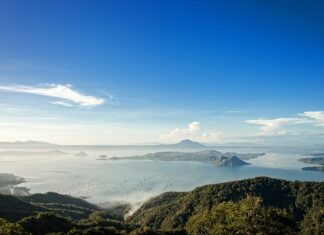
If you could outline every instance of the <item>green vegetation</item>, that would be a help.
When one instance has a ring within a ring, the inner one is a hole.
[[[324,207],[324,183],[308,182],[294,182],[263,177],[257,177],[257,178],[204,186],[187,193],[165,193],[148,201],[127,220],[130,223],[138,224],[164,230],[182,229],[186,227],[187,223],[191,217],[204,212],[212,210],[213,207],[225,202],[232,201],[234,204],[248,197],[259,197],[262,201],[262,207],[267,208],[271,207],[280,210],[293,218],[298,225],[303,220],[305,216],[311,209],[318,210]]]
[[[187,193],[168,192],[149,200],[137,211],[130,217],[124,220],[121,213],[124,207],[120,204],[116,207],[119,214],[117,215],[113,208],[104,210],[83,200],[55,193],[39,194],[24,197],[0,196],[0,235],[54,234],[59,235],[65,234],[72,235],[82,234],[87,235],[98,234],[129,235],[175,235],[248,234],[289,234],[322,235],[324,230],[324,183],[308,182],[293,182],[262,177],[258,178],[204,186]]]
[[[262,207],[262,200],[257,197],[249,197],[236,203],[231,201],[222,203],[213,207],[211,210],[198,213],[190,218],[186,226],[188,233],[193,235],[208,234],[212,235],[237,234],[296,234],[298,230],[295,222],[292,217],[286,214],[281,210]]]
[[[308,235],[322,235],[324,230],[324,207],[319,207],[321,208],[312,207],[305,216],[301,223],[301,234]]]
[[[74,227],[72,223],[69,219],[56,215],[53,213],[39,213],[35,216],[33,216],[27,217],[19,221],[18,224],[22,226],[25,230],[26,231],[32,234],[45,234],[53,232],[56,233],[61,232],[66,233],[72,229]]]
[[[4,219],[0,219],[0,234],[3,235],[27,235],[28,233],[24,231],[24,228],[18,224],[14,223],[11,223]]]

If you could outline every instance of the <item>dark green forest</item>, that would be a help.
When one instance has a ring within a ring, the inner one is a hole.
[[[324,233],[324,182],[295,182],[262,177],[257,178],[203,186],[189,192],[168,192],[153,198],[144,203],[132,216],[123,219],[129,209],[127,205],[109,209],[102,209],[81,199],[55,193],[38,194],[22,197],[17,197],[5,195],[0,195],[0,234],[10,234],[14,235],[27,234],[99,234],[130,234],[134,235],[155,234],[187,234],[191,235],[226,234],[311,234],[319,235]]]

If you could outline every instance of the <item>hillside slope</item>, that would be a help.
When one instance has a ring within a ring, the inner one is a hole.
[[[195,215],[203,211],[209,210],[214,206],[224,202],[232,201],[236,202],[249,196],[255,196],[261,198],[263,206],[284,209],[293,215],[295,221],[300,221],[311,208],[322,208],[324,205],[324,183],[310,182],[294,182],[263,177],[257,177],[257,178],[204,186],[187,193],[177,193],[173,192],[165,193],[150,200],[143,204],[143,206],[130,217],[126,220],[130,223],[145,225],[153,228],[166,230],[181,229],[185,227],[187,222],[191,216]]]
[[[125,220],[112,209],[103,210],[83,200],[69,196],[55,193],[39,194],[22,197],[0,195],[0,234],[24,235],[31,234],[62,234],[75,235],[79,234],[90,235],[96,234],[101,235],[109,234],[124,235],[192,235],[257,234],[322,235],[324,230],[324,182],[295,182],[262,177],[257,178],[203,186],[189,192],[167,192],[148,201],[130,217]]]

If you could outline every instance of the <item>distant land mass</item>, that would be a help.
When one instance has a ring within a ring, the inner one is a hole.
[[[29,195],[29,189],[25,187],[19,187],[16,185],[18,185],[25,182],[25,179],[21,177],[17,176],[13,174],[7,173],[0,173],[0,195],[9,195],[22,196]]]
[[[13,150],[15,151],[8,150],[10,151],[0,151],[0,156],[52,156],[67,155],[71,153],[64,152],[59,150],[43,151],[23,151]]]
[[[242,160],[247,160],[258,157],[264,155],[264,153],[250,153],[246,154],[226,153],[222,153],[215,150],[204,150],[206,151],[194,152],[196,153],[188,152],[178,152],[172,151],[151,153],[140,156],[125,157],[121,158],[115,157],[109,159],[112,160],[121,160],[123,159],[142,160],[169,161],[191,161],[206,162],[211,163],[217,166],[240,166],[250,164]]]
[[[83,151],[81,151],[72,155],[74,156],[81,157],[85,157],[89,155],[85,152]]]
[[[258,144],[246,142],[226,142],[228,143],[218,144],[221,146],[258,146]]]
[[[304,163],[311,164],[315,164],[319,166],[317,166],[303,167],[302,170],[316,171],[320,171],[324,172],[324,157],[318,157],[320,156],[324,156],[324,154],[322,153],[317,153],[313,154],[308,154],[306,155],[314,156],[316,157],[308,158],[302,158],[298,160]]]
[[[106,160],[109,158],[105,155],[101,155],[97,157],[96,160]]]
[[[321,157],[324,157],[324,153],[320,152],[315,153],[303,154],[305,156]]]
[[[248,163],[235,156],[229,157],[224,157],[224,156],[217,160],[213,161],[212,163],[217,166],[229,166],[233,167],[247,165],[251,164],[249,163]]]
[[[0,173],[0,188],[11,186],[17,185],[22,183],[25,182],[24,178],[17,176],[13,175],[15,174],[5,173]]]
[[[324,165],[318,165],[320,166],[305,167],[302,168],[302,170],[316,171],[320,171],[324,172]]]
[[[195,148],[199,149],[199,148],[201,149],[206,148],[208,147],[198,142],[193,141],[188,139],[185,139],[179,142],[180,143],[172,144],[163,144],[158,146],[162,147],[177,148]]]
[[[298,160],[302,162],[304,163],[313,164],[324,165],[324,157],[315,157],[313,158],[302,158]]]
[[[84,145],[74,144],[70,145],[49,143],[50,142],[29,140],[25,141],[5,142],[0,142],[0,148],[11,149],[11,148],[16,149],[22,148],[23,149],[31,149],[50,148],[52,149],[61,147],[68,148],[73,148],[80,147],[81,149],[85,148],[87,149],[95,147],[124,148],[134,149],[135,148],[140,148],[163,149],[173,150],[188,149],[195,149],[200,150],[207,149],[211,149],[218,146],[231,146],[236,147],[240,146],[244,147],[253,146],[261,146],[253,143],[239,142],[230,142],[222,144],[203,144],[199,142],[188,139],[185,139],[177,143],[171,144],[152,144],[116,145],[105,144],[95,145]]]
[[[0,142],[0,147],[28,147],[30,146],[35,147],[39,147],[46,146],[44,147],[53,146],[57,146],[56,144],[48,143],[49,142],[40,141],[26,140],[28,141],[24,141],[6,142]]]
[[[79,146],[98,147],[102,146],[113,147],[136,148],[138,147],[157,148],[182,149],[188,148],[197,149],[201,149],[208,148],[208,146],[202,144],[188,139],[186,139],[174,144],[166,144],[144,145],[108,145],[110,144],[104,145],[64,145],[54,144],[46,142],[29,140],[27,141],[4,142],[0,142],[0,148],[54,148],[59,146],[74,147]]]

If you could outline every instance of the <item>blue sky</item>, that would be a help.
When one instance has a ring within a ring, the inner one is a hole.
[[[274,144],[310,144],[323,142],[324,129],[324,65],[324,5],[321,1],[190,1],[26,1],[0,1],[0,141],[7,141],[34,139],[69,144],[117,144],[175,142],[183,138],[189,138],[208,143],[222,143],[232,141]]]

